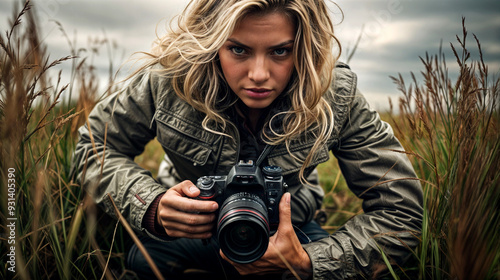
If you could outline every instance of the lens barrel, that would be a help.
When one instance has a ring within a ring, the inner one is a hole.
[[[217,232],[218,239],[221,249],[228,259],[238,263],[250,263],[259,259],[266,251],[268,246],[270,229],[267,211],[264,202],[257,195],[244,192],[240,192],[232,195],[225,200],[219,213]]]

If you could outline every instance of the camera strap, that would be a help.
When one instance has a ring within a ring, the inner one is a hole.
[[[267,144],[262,152],[259,156],[256,162],[255,166],[260,166],[264,160],[271,152],[274,148],[275,146]]]

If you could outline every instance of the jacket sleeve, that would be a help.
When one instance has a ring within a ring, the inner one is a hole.
[[[152,82],[148,73],[142,73],[133,78],[129,85],[119,92],[112,95],[96,105],[89,117],[87,124],[79,128],[79,138],[73,160],[73,172],[76,176],[76,181],[80,183],[97,204],[103,208],[107,214],[116,217],[114,209],[107,195],[110,194],[122,215],[136,231],[149,233],[142,226],[142,221],[147,210],[153,200],[167,189],[155,181],[150,173],[137,165],[133,158],[143,152],[144,146],[157,135],[153,119],[155,111],[156,84]]]
[[[303,245],[310,257],[312,262],[314,279],[340,279],[372,276],[385,268],[382,256],[381,249],[392,263],[401,264],[409,258],[412,250],[418,245],[421,228],[423,195],[421,187],[410,162],[405,154],[392,151],[393,150],[403,151],[390,126],[381,120],[376,112],[370,109],[364,97],[358,93],[355,97],[348,117],[340,134],[339,149],[333,153],[338,158],[339,165],[349,187],[355,195],[362,199],[364,213],[354,217],[333,234],[316,242]]]

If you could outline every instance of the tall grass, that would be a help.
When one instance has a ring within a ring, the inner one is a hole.
[[[392,78],[403,94],[399,104],[400,116],[393,115],[392,122],[398,137],[409,151],[419,177],[424,180],[425,208],[421,244],[416,254],[419,264],[419,279],[498,279],[500,275],[500,180],[500,79],[490,79],[488,68],[484,63],[479,40],[474,36],[477,47],[477,58],[473,59],[466,45],[468,33],[465,27],[465,18],[462,23],[463,33],[461,37],[457,36],[458,46],[451,45],[459,70],[458,77],[454,81],[450,78],[443,51],[433,57],[428,55],[421,59],[424,66],[421,83],[412,73],[412,84],[407,87],[402,76]]]
[[[19,13],[14,13],[10,30],[0,36],[0,93],[0,131],[1,217],[2,237],[0,263],[0,278],[43,279],[100,278],[108,256],[111,252],[110,246],[111,240],[99,240],[96,236],[112,234],[114,228],[103,230],[96,227],[97,218],[91,206],[87,206],[82,188],[74,184],[70,175],[71,158],[76,142],[76,130],[83,122],[100,95],[93,65],[87,61],[105,43],[101,40],[88,49],[77,49],[72,45],[72,55],[51,61],[46,46],[41,40],[36,17],[28,0]],[[9,215],[7,199],[7,171],[13,168],[16,184],[15,199],[15,215],[16,221],[15,242],[16,274],[7,271],[8,252],[11,244],[6,243],[10,233],[6,228]],[[62,72],[55,71],[55,67],[62,63],[72,63],[70,85],[61,85]],[[113,278],[112,274],[107,270],[106,277]],[[71,95],[79,96],[76,103]]]
[[[101,47],[108,48],[111,43],[105,39],[94,40],[89,48],[79,48],[66,34],[61,26],[61,33],[71,48],[69,56],[50,61],[47,48],[41,39],[35,15],[28,1],[20,12],[14,14],[10,30],[0,36],[0,139],[1,235],[0,278],[41,279],[109,279],[125,277],[124,258],[127,236],[116,221],[101,223],[105,218],[70,177],[71,158],[76,142],[76,129],[85,122],[91,109],[106,91],[100,92],[93,61]],[[428,56],[422,60],[424,67],[422,84],[414,77],[408,88],[401,76],[394,79],[403,94],[400,103],[400,112],[389,116],[399,138],[407,150],[424,185],[425,197],[424,227],[421,236],[422,242],[408,266],[395,272],[401,277],[427,279],[499,279],[499,211],[500,207],[499,172],[499,80],[490,80],[487,67],[483,62],[478,41],[479,59],[473,61],[465,45],[467,33],[464,27],[464,33],[454,48],[460,72],[455,82],[448,77],[444,55]],[[326,227],[333,231],[351,217],[361,212],[361,201],[349,193],[334,160],[320,166],[321,182],[326,191],[325,208],[329,214]],[[16,275],[6,271],[9,233],[6,227],[9,216],[7,199],[8,168],[15,168],[16,192]],[[155,172],[157,168],[161,146],[154,141],[136,161]],[[54,70],[61,63],[71,64],[69,85],[61,85],[62,73]],[[110,61],[110,84],[114,84]]]

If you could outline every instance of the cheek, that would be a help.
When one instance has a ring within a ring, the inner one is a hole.
[[[280,66],[276,72],[277,74],[277,76],[276,76],[279,81],[279,82],[283,87],[287,85],[292,75],[294,67],[293,61],[291,62]]]
[[[228,64],[227,59],[223,56],[225,55],[219,55],[219,61],[221,68],[222,71],[225,77],[226,77],[226,74],[230,72],[229,71],[227,68],[228,68]]]
[[[222,57],[221,55],[220,59],[220,63],[222,71],[226,80],[230,85],[233,84],[239,80],[244,73],[242,72],[244,72],[241,66],[233,61],[232,59],[228,59],[227,57]]]

